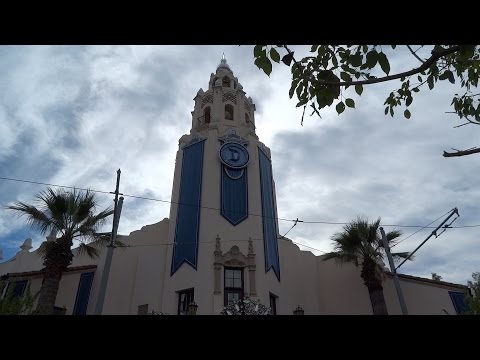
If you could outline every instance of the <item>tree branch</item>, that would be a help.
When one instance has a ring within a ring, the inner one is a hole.
[[[476,153],[480,153],[480,148],[474,148],[474,149],[459,151],[452,153],[451,153],[444,151],[443,156],[444,157],[457,157],[464,156]]]
[[[401,78],[410,76],[421,72],[426,70],[431,65],[441,58],[445,56],[456,52],[461,50],[462,46],[458,45],[443,50],[435,53],[423,63],[420,67],[404,72],[393,75],[389,75],[384,77],[358,81],[338,82],[319,80],[316,79],[312,76],[308,76],[304,75],[302,70],[301,77],[315,85],[338,86],[338,87],[343,86],[361,85],[379,83]],[[283,46],[290,55],[292,53],[287,46],[283,45]],[[294,58],[292,57],[296,65],[301,69],[303,69]]]
[[[417,58],[422,64],[426,62],[420,58],[413,50],[410,46],[411,45],[406,45],[407,47],[415,58]]]

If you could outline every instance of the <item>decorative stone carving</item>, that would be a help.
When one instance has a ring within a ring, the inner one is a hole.
[[[227,91],[229,92],[224,92],[222,95],[222,102],[230,101],[234,103],[234,104],[238,103],[236,101],[236,92],[232,91]]]
[[[202,109],[205,105],[209,104],[213,104],[213,91],[208,91],[204,93],[203,96],[201,104]]]
[[[249,292],[251,296],[256,296],[256,292],[255,271],[256,271],[255,256],[252,240],[249,240],[248,254],[246,257],[235,244],[230,250],[224,254],[222,254],[220,238],[217,234],[214,255],[215,255],[214,266],[214,294],[222,294],[221,279],[222,266],[229,266],[243,268],[248,271],[250,290]]]

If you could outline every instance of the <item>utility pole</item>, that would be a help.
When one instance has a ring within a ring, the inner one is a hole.
[[[122,196],[118,200],[119,192],[119,187],[121,171],[119,168],[117,172],[117,177],[114,204],[114,215],[111,235],[110,238],[110,243],[107,247],[107,253],[104,267],[97,301],[95,311],[95,315],[101,315],[103,310],[103,306],[105,298],[109,274],[113,257],[113,249],[114,251],[116,237],[124,198]]]
[[[452,223],[460,216],[458,210],[459,209],[455,207],[455,208],[451,210],[451,214],[424,240],[412,253],[399,264],[396,268],[397,269],[413,256],[414,253],[427,241],[434,235],[437,237],[443,233],[447,228],[449,228]],[[449,224],[445,225],[444,229],[441,233],[437,235],[437,231],[451,218],[455,213],[458,216]]]
[[[389,263],[392,274],[393,274],[394,282],[396,289],[397,294],[400,304],[403,316],[404,315],[408,315],[406,304],[403,295],[396,270],[394,264],[393,260],[388,243],[386,235],[384,231],[383,227],[380,227],[380,230],[382,237],[384,247]]]

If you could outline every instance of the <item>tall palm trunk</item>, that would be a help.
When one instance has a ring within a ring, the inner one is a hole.
[[[370,259],[366,259],[362,266],[361,276],[364,282],[368,289],[373,310],[374,315],[388,315],[386,304],[383,292],[383,287],[380,279],[377,278],[375,270],[375,263]]]
[[[40,292],[37,307],[37,313],[42,314],[49,315],[53,314],[56,299],[60,283],[63,273],[71,263],[73,258],[71,247],[73,243],[71,239],[67,238],[61,238],[54,242],[47,243],[48,248],[44,263],[45,267],[45,272],[43,281],[43,285]]]

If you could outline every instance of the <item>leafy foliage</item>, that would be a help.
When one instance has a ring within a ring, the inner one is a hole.
[[[416,94],[424,90],[432,90],[440,81],[459,85],[466,92],[454,95],[450,105],[458,116],[467,120],[467,124],[472,123],[480,125],[480,94],[473,91],[478,85],[480,73],[480,48],[475,45],[452,45],[418,46],[415,50],[409,45],[405,46],[411,54],[413,63],[409,63],[404,71],[392,74],[389,57],[400,52],[402,48],[393,45],[389,47],[378,45],[311,45],[310,55],[297,60],[287,45],[255,45],[254,50],[255,64],[269,76],[272,71],[272,62],[280,63],[279,59],[291,69],[292,79],[289,94],[291,99],[295,94],[298,100],[297,107],[309,105],[313,110],[311,115],[316,114],[320,116],[320,110],[334,105],[339,116],[347,107],[355,109],[355,102],[347,94],[354,94],[349,88],[353,87],[359,97],[363,94],[364,86],[387,81],[400,80],[400,86],[389,93],[384,103],[385,107],[384,113],[393,117],[398,107],[404,106],[403,116],[409,120],[412,115],[410,107]],[[421,58],[420,53],[428,56]]]
[[[48,188],[36,196],[38,207],[18,201],[6,208],[14,211],[20,216],[25,216],[28,225],[44,234],[51,231],[59,236],[50,241],[43,242],[39,249],[39,254],[44,258],[45,273],[38,300],[37,309],[39,313],[52,314],[55,306],[55,301],[61,278],[63,273],[71,263],[73,258],[72,248],[74,239],[79,240],[82,244],[79,249],[79,253],[83,252],[90,256],[97,256],[97,251],[95,247],[105,243],[107,238],[96,231],[113,212],[110,208],[95,214],[97,203],[93,192],[88,191],[84,192],[75,190],[67,192],[62,189],[55,190]]]
[[[382,239],[379,228],[381,219],[379,218],[370,224],[367,218],[359,217],[357,219],[343,226],[343,231],[336,233],[332,236],[335,251],[329,253],[324,256],[324,260],[333,259],[341,263],[346,262],[351,262],[358,266],[367,259],[373,260],[377,264],[385,259],[385,253]],[[387,240],[391,248],[395,245],[398,238],[403,234],[398,230],[393,230],[386,234]],[[393,260],[400,260],[408,257],[409,253],[392,253]],[[379,277],[383,276],[383,269],[379,264],[376,270]]]
[[[335,259],[339,263],[352,263],[357,267],[361,267],[361,276],[369,292],[373,308],[374,314],[384,315],[388,314],[384,297],[383,292],[382,280],[385,276],[382,264],[384,257],[385,251],[382,238],[379,227],[381,219],[379,218],[370,224],[367,218],[358,217],[357,219],[343,226],[343,231],[336,233],[332,236],[335,251],[324,255],[323,260]],[[397,230],[393,230],[386,234],[387,243],[391,246],[396,245],[396,240],[403,234]],[[408,257],[409,253],[391,253],[394,260],[404,259]]]
[[[473,281],[468,281],[467,283],[468,287],[472,289],[474,293],[473,296],[467,296],[467,303],[469,306],[469,310],[468,310],[462,314],[467,315],[480,315],[480,272],[473,272],[472,275]]]
[[[14,286],[9,286],[7,292],[3,298],[0,298],[0,315],[30,315],[35,313],[33,308],[36,300],[39,294],[39,292],[32,294],[30,290],[30,282],[26,288],[23,296],[14,297]],[[0,282],[0,289],[4,289],[7,284],[6,280],[5,281]]]
[[[439,275],[435,273],[431,273],[432,279],[432,280],[436,281],[440,281],[442,280],[442,276]]]

